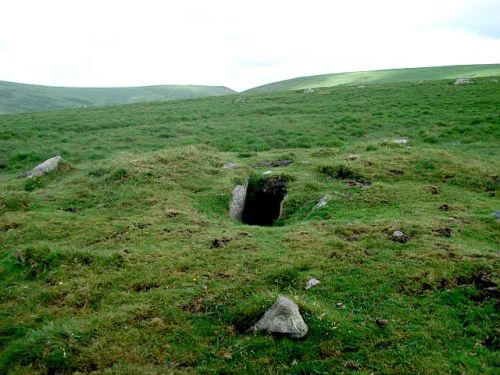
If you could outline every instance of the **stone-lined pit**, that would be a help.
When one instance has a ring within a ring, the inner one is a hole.
[[[245,201],[241,217],[241,221],[246,224],[251,225],[270,226],[282,215],[282,203],[287,194],[286,180],[274,178],[264,179],[250,180],[247,188]]]

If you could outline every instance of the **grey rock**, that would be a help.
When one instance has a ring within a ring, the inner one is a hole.
[[[229,163],[225,163],[222,167],[222,169],[234,169],[239,167],[240,165],[238,163],[234,163],[230,162]]]
[[[495,211],[492,215],[492,216],[496,217],[497,221],[499,221],[500,223],[500,210]]]
[[[59,162],[63,159],[59,156],[56,156],[49,159],[38,165],[31,170],[23,174],[22,177],[31,178],[41,176],[48,173],[53,170],[57,169]]]
[[[404,236],[404,233],[402,231],[396,230],[398,231],[394,231],[392,235],[395,238],[400,238]]]
[[[318,202],[313,208],[313,211],[326,206],[331,198],[331,196],[327,194],[327,195],[322,196]]]
[[[311,88],[307,88],[302,92],[307,93],[314,93],[314,90]]]
[[[464,78],[457,78],[454,83],[455,85],[468,84],[472,84],[473,82],[470,78],[466,77],[462,77]]]
[[[300,314],[298,307],[294,302],[285,297],[280,296],[274,304],[257,323],[250,328],[251,331],[264,331],[270,333],[276,333],[285,334],[292,338],[302,338],[307,334],[308,328]]]
[[[237,185],[233,190],[231,203],[230,206],[230,217],[236,220],[241,220],[242,215],[245,203],[247,191],[247,186],[243,185]]]
[[[392,239],[395,241],[403,243],[407,242],[408,238],[408,237],[406,234],[399,230],[397,230],[392,233]]]
[[[320,284],[321,282],[321,281],[315,278],[310,278],[312,279],[309,279],[305,287],[306,290],[308,290]]]
[[[389,321],[386,319],[377,319],[376,322],[379,327],[385,327],[388,323],[389,325]]]
[[[399,138],[401,139],[394,139],[393,142],[394,143],[401,145],[407,145],[408,141],[408,140],[404,138]]]
[[[359,155],[357,154],[349,154],[345,159],[345,160],[350,161],[352,161],[358,159]]]
[[[272,174],[272,171],[270,170],[268,170],[264,172],[263,171],[262,175],[268,175]]]

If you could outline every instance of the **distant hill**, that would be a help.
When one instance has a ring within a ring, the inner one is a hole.
[[[377,83],[394,83],[408,81],[422,81],[431,80],[452,79],[462,77],[477,77],[500,76],[500,64],[491,64],[487,65],[470,65],[416,68],[382,70],[328,74],[302,77],[276,82],[260,86],[248,90],[245,92],[262,92],[292,90],[320,87],[328,87],[340,85],[370,84]]]
[[[234,91],[226,87],[218,86],[176,85],[166,85],[137,87],[103,88],[88,88],[56,87],[16,83],[0,81],[0,114],[45,111],[72,108],[102,106],[135,103],[140,102],[185,99],[209,96],[216,96],[234,93]]]

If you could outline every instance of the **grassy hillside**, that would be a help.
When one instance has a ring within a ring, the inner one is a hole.
[[[330,74],[302,77],[271,83],[248,90],[248,92],[262,92],[292,90],[321,87],[328,87],[340,85],[356,85],[378,83],[416,82],[421,81],[451,79],[465,77],[477,77],[500,76],[500,64],[491,64],[489,65],[475,65],[432,67],[415,68],[405,69],[396,69],[372,71]]]
[[[72,108],[114,105],[140,102],[196,98],[206,96],[214,96],[234,93],[231,89],[216,86],[170,85],[139,87],[109,88],[83,88],[57,87],[23,84],[0,81],[0,114],[11,113],[36,112]]]
[[[498,372],[498,280],[500,224],[490,214],[498,209],[500,161],[500,83],[478,78],[473,85],[453,86],[449,80],[422,83],[373,84],[362,89],[350,86],[317,89],[312,95],[292,91],[178,101],[0,116],[0,373],[17,374],[72,373],[297,373],[379,373],[390,374],[445,373],[492,374]],[[283,217],[270,227],[248,226],[227,217],[232,187],[268,170],[289,183]],[[296,301],[309,328],[308,336],[299,341],[246,331],[268,308],[280,294]],[[57,172],[29,181],[16,176],[57,153],[66,161]],[[294,163],[281,167],[251,167],[255,162],[289,159]],[[311,210],[325,193],[332,197],[326,208]],[[320,279],[322,284],[306,292],[304,285],[311,276]],[[404,244],[391,239],[393,231],[402,230],[408,238]],[[225,170],[220,167],[227,162],[240,163],[241,168]],[[393,144],[393,138],[407,137],[408,146]],[[377,326],[376,319],[388,319],[386,327]]]

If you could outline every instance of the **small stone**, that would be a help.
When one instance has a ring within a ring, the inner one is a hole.
[[[307,94],[310,93],[314,93],[314,90],[311,88],[305,88],[303,92]]]
[[[388,320],[384,319],[377,319],[376,322],[379,327],[385,327],[389,322]]]
[[[222,167],[222,169],[226,170],[229,169],[234,169],[239,168],[240,165],[238,163],[234,163],[230,162],[229,163],[225,163]]]
[[[305,287],[306,290],[308,290],[320,284],[322,282],[315,278],[310,278],[312,279],[309,279]]]
[[[57,168],[59,163],[62,159],[60,156],[55,156],[55,157],[48,159],[31,170],[23,174],[22,177],[31,178],[41,176],[46,174]]]
[[[406,144],[407,146],[408,140],[404,138],[399,138],[401,139],[395,139],[394,138],[393,143],[405,146]]]
[[[472,84],[473,82],[470,78],[464,77],[462,78],[457,78],[454,83],[455,85],[468,84]]]
[[[292,301],[285,297],[280,296],[273,305],[256,324],[249,329],[252,331],[264,331],[270,333],[286,334],[291,338],[302,338],[307,334],[308,328],[299,312],[298,306]]]
[[[500,210],[495,211],[492,215],[492,216],[496,217],[497,221],[499,221],[500,223]]]
[[[313,211],[326,206],[331,198],[331,196],[327,194],[327,195],[322,196],[318,202],[313,208]]]
[[[344,159],[347,161],[352,161],[358,159],[359,155],[357,154],[350,154]]]
[[[268,170],[264,172],[263,171],[262,175],[268,175],[272,174],[272,171]]]
[[[407,242],[408,238],[409,237],[402,232],[403,231],[397,230],[392,233],[392,238],[393,240],[398,242],[403,243]]]
[[[336,307],[340,309],[345,309],[346,306],[342,303],[340,302],[336,304]]]

